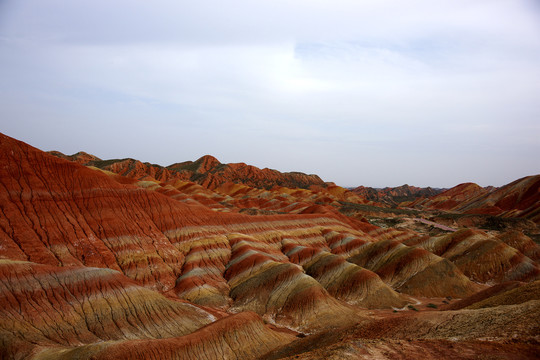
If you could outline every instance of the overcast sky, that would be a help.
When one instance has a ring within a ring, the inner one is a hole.
[[[540,173],[540,2],[533,0],[424,0],[392,1],[376,0],[200,1],[95,0],[0,0],[0,131],[44,150],[58,150],[68,155],[83,150],[105,159],[130,157],[163,165],[194,159],[206,154],[214,155],[222,162],[243,162],[263,168],[314,173],[341,186],[397,186],[405,183],[418,186],[450,187],[466,181],[499,186],[524,176]]]

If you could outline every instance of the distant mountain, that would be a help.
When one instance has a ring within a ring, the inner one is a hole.
[[[66,155],[58,151],[49,151],[49,154],[68,160],[76,162],[83,165],[87,164],[91,162],[101,161],[101,159],[96,156],[87,153],[82,151],[74,154],[72,155]]]
[[[420,199],[408,204],[408,206],[423,209],[433,209],[450,210],[456,212],[467,214],[483,214],[506,217],[521,217],[529,219],[536,223],[540,223],[540,175],[524,177],[502,187],[498,188],[491,187],[483,188],[476,184],[472,183],[463,183],[438,194],[425,199]]]
[[[413,201],[419,198],[424,198],[436,195],[445,190],[443,189],[436,189],[429,187],[423,188],[412,186],[407,184],[397,187],[376,188],[360,186],[356,188],[352,189],[353,192],[371,201],[373,201],[394,206],[406,201]]]
[[[243,164],[222,164],[216,159],[210,156],[205,156],[194,162],[190,161],[165,167],[142,162],[133,159],[115,160],[103,160],[83,152],[68,156],[54,150],[51,155],[99,169],[121,184],[130,184],[160,193],[193,206],[202,206],[221,212],[239,212],[251,215],[260,214],[272,214],[295,213],[301,214],[328,213],[341,217],[345,222],[351,219],[341,215],[338,210],[343,202],[350,203],[372,205],[376,204],[346,189],[329,182],[324,184],[316,175],[307,175],[300,173],[281,173],[277,171],[265,169],[261,170],[255,167]],[[308,189],[291,186],[301,181],[305,186],[311,184]],[[249,169],[248,173],[237,172],[238,166]],[[289,186],[282,186],[278,184],[285,184]]]
[[[144,163],[131,158],[123,159],[102,160],[92,155],[82,152],[71,155],[65,155],[57,151],[52,151],[50,154],[89,166],[93,166],[101,169],[111,171],[120,175],[139,180],[143,180],[148,177],[161,181],[168,181],[173,179],[188,180],[201,185],[209,189],[214,189],[228,182],[247,185],[253,187],[269,189],[277,185],[290,188],[301,188],[306,189],[313,185],[326,186],[325,182],[317,175],[309,175],[299,172],[280,172],[276,170],[266,168],[262,169],[243,163],[222,164],[214,156],[206,155],[195,161],[187,161],[164,167],[156,164]]]
[[[418,199],[407,206],[416,207],[445,210],[453,210],[466,202],[477,198],[486,194],[490,191],[474,183],[463,183],[432,196],[426,199]]]

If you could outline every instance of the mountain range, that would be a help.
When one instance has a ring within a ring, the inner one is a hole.
[[[466,183],[435,194],[408,186],[398,190],[387,190],[395,203],[373,198],[365,188],[350,190],[322,181],[318,176],[261,169],[244,164],[222,164],[211,156],[163,167],[131,159],[103,160],[83,152],[68,156],[55,152],[47,153],[0,133],[0,357],[7,359],[271,359],[294,358],[315,359],[338,358],[536,358],[539,349],[540,299],[540,247],[537,243],[540,175],[523,178],[498,189],[486,189]],[[522,229],[487,230],[474,227],[439,227],[436,232],[425,223],[447,214],[453,219],[478,215],[519,222]],[[396,226],[377,226],[377,221],[395,222]]]

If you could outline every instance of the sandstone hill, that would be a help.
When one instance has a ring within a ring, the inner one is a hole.
[[[518,217],[528,219],[538,224],[540,223],[540,175],[535,175],[522,178],[497,189],[493,188],[483,188],[473,183],[464,183],[438,194],[425,199],[419,199],[407,204],[407,206],[423,209],[440,209],[465,214],[480,214],[491,215],[508,218],[514,218]]]
[[[343,188],[306,178],[302,189],[295,183],[279,183],[284,177],[271,171],[265,176],[252,169],[242,173],[207,156],[200,161],[163,168],[131,161],[105,163],[83,152],[69,157],[46,153],[0,133],[0,357],[4,359],[212,359],[235,358],[244,359],[298,357],[366,357],[392,358],[404,351],[412,358],[427,354],[432,358],[447,353],[463,358],[478,356],[484,351],[530,358],[538,348],[538,320],[540,296],[537,286],[507,287],[509,291],[522,289],[523,302],[508,302],[510,296],[496,298],[476,309],[434,310],[454,298],[468,299],[476,294],[482,302],[504,291],[484,292],[509,281],[533,285],[538,278],[538,246],[522,232],[494,234],[469,230],[434,237],[407,228],[377,227],[360,216],[347,216],[341,211],[343,204],[371,207],[379,205]],[[207,180],[219,173],[220,181]]]
[[[397,187],[376,188],[361,186],[352,189],[353,192],[371,201],[392,205],[398,205],[403,202],[426,198],[437,195],[445,189],[436,189],[429,187],[423,188],[412,186],[407,184]]]
[[[289,172],[284,173],[268,168],[260,169],[254,166],[241,163],[222,164],[214,156],[206,155],[195,161],[188,161],[177,163],[164,167],[155,164],[143,163],[134,159],[124,159],[102,160],[92,155],[82,152],[71,155],[65,155],[57,151],[52,151],[50,154],[86,165],[92,166],[138,180],[144,180],[148,177],[161,181],[178,180],[188,180],[200,184],[209,189],[214,189],[228,182],[247,185],[253,187],[269,189],[276,185],[292,188],[308,188],[313,185],[325,186],[325,182],[316,175],[309,175],[299,172]]]

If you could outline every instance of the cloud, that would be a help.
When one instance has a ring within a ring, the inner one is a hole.
[[[105,157],[131,156],[165,165],[211,153],[224,161],[245,161],[259,166],[321,174],[324,179],[344,185],[399,185],[406,182],[417,185],[451,186],[462,180],[499,184],[538,171],[535,155],[540,151],[537,96],[540,91],[540,14],[533,1],[436,1],[416,0],[405,3],[391,1],[232,1],[225,3],[206,1],[76,1],[4,1],[0,27],[0,112],[3,119],[18,119],[3,124],[4,131],[40,147],[75,152],[81,149]],[[504,172],[492,170],[492,166],[504,168]]]

